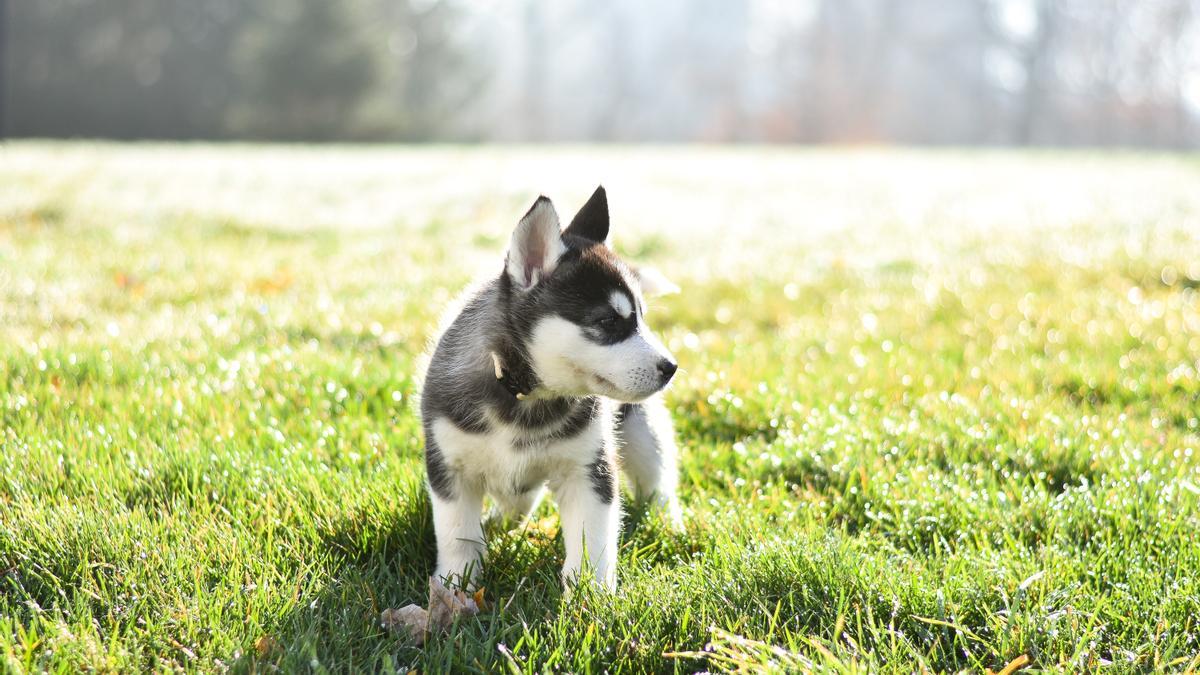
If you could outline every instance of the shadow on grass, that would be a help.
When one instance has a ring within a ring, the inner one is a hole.
[[[498,645],[519,640],[526,624],[551,618],[557,613],[562,591],[558,575],[561,548],[556,525],[551,532],[544,519],[536,519],[522,529],[504,532],[488,526],[488,555],[481,579],[487,605],[478,616],[461,620],[446,636],[432,636],[419,648],[405,636],[384,631],[379,624],[380,611],[412,604],[428,605],[428,578],[435,565],[436,551],[430,504],[423,485],[415,482],[403,486],[398,508],[388,510],[375,503],[364,505],[321,528],[320,539],[332,562],[321,573],[328,581],[314,597],[301,597],[294,608],[273,622],[266,637],[245,646],[227,662],[232,672],[282,671],[387,672],[417,668],[430,672],[494,672],[496,659],[504,657]]]

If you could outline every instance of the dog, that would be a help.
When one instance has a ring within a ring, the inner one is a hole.
[[[609,213],[606,191],[600,186],[563,231],[553,203],[541,195],[514,228],[501,272],[468,294],[461,309],[436,340],[423,381],[420,400],[427,473],[437,544],[436,576],[445,582],[473,588],[484,558],[483,498],[490,495],[501,515],[522,520],[535,508],[547,486],[558,503],[565,549],[562,579],[569,588],[590,571],[589,580],[615,590],[620,504],[618,468],[623,468],[639,499],[657,499],[676,528],[683,526],[677,495],[677,450],[671,418],[659,394],[677,373],[677,361],[646,324],[644,295],[676,290],[659,273],[625,264],[608,245]]]

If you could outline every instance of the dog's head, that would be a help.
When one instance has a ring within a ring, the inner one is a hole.
[[[518,224],[512,236],[502,280],[509,302],[509,319],[540,382],[551,393],[563,395],[600,395],[625,402],[638,402],[663,389],[677,370],[676,361],[645,323],[643,294],[669,290],[670,283],[656,273],[641,272],[623,262],[608,246],[609,214],[605,190],[600,186],[563,231],[553,204],[546,197],[539,197]]]

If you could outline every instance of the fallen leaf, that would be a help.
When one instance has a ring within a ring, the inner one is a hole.
[[[459,616],[476,616],[484,604],[484,589],[478,589],[472,596],[460,590],[449,589],[438,579],[431,577],[429,581],[429,610],[413,604],[397,609],[384,609],[380,615],[380,623],[383,628],[392,632],[405,632],[418,645],[422,644],[429,632],[445,632]]]
[[[473,598],[462,591],[449,589],[438,579],[431,577],[429,584],[430,591],[429,600],[429,630],[445,631],[459,616],[473,616],[479,613],[479,606]]]
[[[254,644],[255,652],[261,657],[265,657],[278,648],[279,648],[279,642],[269,635],[264,635],[257,639]]]
[[[428,629],[428,611],[414,603],[398,609],[386,609],[381,612],[380,622],[383,628],[392,632],[405,632],[415,644],[419,645],[423,643]]]

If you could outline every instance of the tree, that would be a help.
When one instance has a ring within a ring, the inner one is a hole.
[[[321,0],[275,0],[259,3],[257,15],[243,26],[232,51],[232,69],[235,74],[235,94],[226,121],[234,135],[257,138],[299,140],[330,140],[355,135],[363,104],[377,83],[379,52],[366,33],[360,3],[344,3]]]
[[[222,136],[222,116],[228,94],[229,76],[227,57],[230,38],[245,15],[245,0],[233,0],[217,5],[186,0],[106,0],[102,2],[47,1],[12,3],[5,77],[9,80],[9,129],[14,135],[53,136],[76,135],[127,138],[185,138]]]

